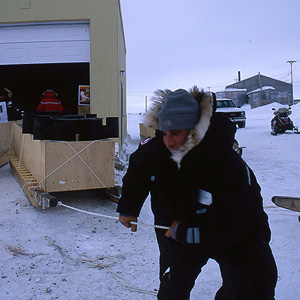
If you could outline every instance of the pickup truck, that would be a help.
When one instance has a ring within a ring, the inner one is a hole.
[[[244,128],[246,124],[246,115],[244,110],[237,106],[235,104],[231,99],[216,99],[216,111],[224,113],[226,116],[240,128]]]

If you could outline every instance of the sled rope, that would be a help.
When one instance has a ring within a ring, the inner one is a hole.
[[[71,265],[75,265],[82,264],[90,268],[96,268],[100,270],[103,269],[107,271],[109,273],[121,284],[128,290],[134,292],[135,292],[157,296],[157,292],[138,288],[130,286],[129,282],[127,279],[120,275],[110,269],[110,267],[113,263],[110,257],[98,257],[97,259],[93,260],[88,259],[86,255],[83,255],[77,259],[73,258],[68,255],[63,251],[62,247],[59,246],[47,236],[45,236],[45,238],[49,243],[52,246],[60,253],[63,258],[64,262]],[[107,263],[99,262],[104,260],[107,259],[111,262]]]
[[[118,221],[119,220],[118,217],[110,216],[97,213],[87,211],[80,209],[67,205],[64,204],[60,201],[59,200],[57,206],[62,206],[79,212],[84,213],[91,215],[98,216],[98,217],[110,219]],[[140,222],[135,222],[131,221],[130,223],[134,225],[136,225],[148,227],[153,227],[155,228],[168,230],[170,228],[166,226],[158,225],[148,224]]]

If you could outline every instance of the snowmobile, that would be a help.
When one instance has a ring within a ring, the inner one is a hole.
[[[287,129],[288,130],[293,130],[295,134],[296,133],[300,133],[297,126],[294,126],[293,122],[290,118],[289,115],[291,115],[291,107],[287,108],[283,107],[277,109],[273,108],[275,117],[271,120],[271,133],[272,135],[276,135],[279,133],[285,133]]]

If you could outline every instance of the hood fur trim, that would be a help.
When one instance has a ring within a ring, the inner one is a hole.
[[[178,167],[180,167],[180,163],[183,157],[193,148],[201,142],[205,135],[209,127],[210,123],[210,119],[213,113],[212,101],[210,95],[202,90],[195,86],[189,90],[191,94],[196,100],[200,107],[200,115],[199,120],[194,129],[191,130],[186,142],[172,155],[173,160],[177,162]],[[152,100],[152,105],[148,112],[145,116],[144,121],[145,126],[158,130],[159,126],[158,114],[164,102],[167,93],[171,92],[171,90],[168,89],[164,90],[158,90],[154,92],[154,97],[150,100]]]

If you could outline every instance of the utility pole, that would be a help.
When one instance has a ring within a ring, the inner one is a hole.
[[[297,61],[292,60],[288,60],[290,61],[287,61],[287,63],[290,63],[291,71],[291,78],[292,92],[292,104],[294,104],[293,88],[293,77],[292,64],[296,62]]]
[[[293,84],[293,77],[292,64],[296,62],[297,61],[292,60],[288,60],[290,61],[287,61],[287,63],[290,63],[291,71],[291,84]]]

